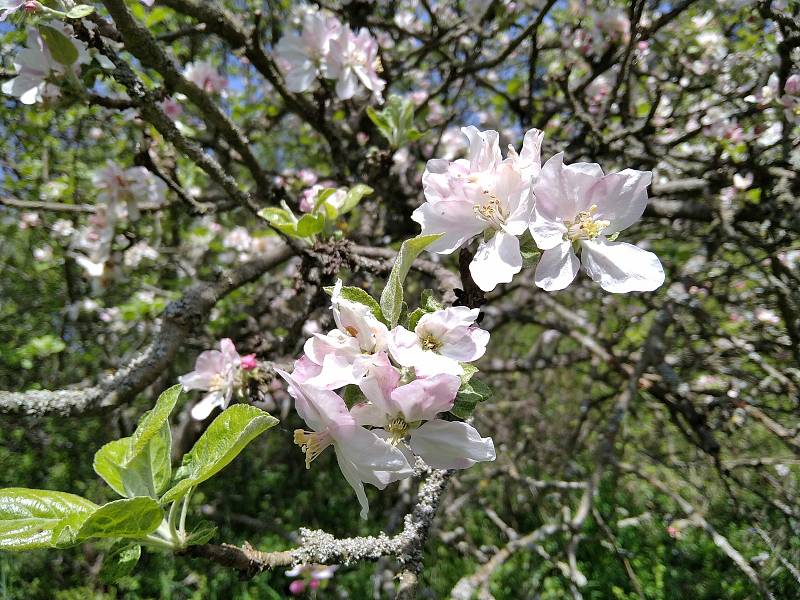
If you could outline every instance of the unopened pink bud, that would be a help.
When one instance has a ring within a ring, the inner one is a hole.
[[[38,1],[34,0],[28,0],[24,5],[24,11],[29,14],[32,14],[40,10],[42,6]]]
[[[785,84],[784,91],[788,94],[794,96],[800,96],[800,75],[796,74],[790,76],[787,80]]]
[[[242,369],[247,371],[255,369],[258,365],[257,360],[255,354],[250,354],[241,357],[240,362]]]
[[[304,592],[306,585],[303,580],[295,580],[290,583],[289,588],[290,593],[296,596],[300,595]]]
[[[313,590],[314,590],[318,589],[320,585],[320,581],[316,579],[312,579],[309,583],[309,587]]]

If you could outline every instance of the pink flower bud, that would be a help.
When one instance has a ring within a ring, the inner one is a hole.
[[[312,579],[309,583],[309,587],[313,590],[314,590],[318,589],[320,585],[320,581],[316,579]]]
[[[240,360],[240,365],[243,370],[248,371],[255,369],[258,365],[257,360],[255,354],[247,354],[249,355],[242,356]]]
[[[788,94],[794,96],[800,96],[800,75],[796,74],[790,76],[787,80],[785,84],[784,91]]]
[[[27,0],[24,5],[24,11],[29,14],[35,13],[41,9],[42,5],[38,1],[34,0]]]
[[[296,596],[298,596],[304,592],[306,585],[303,580],[295,580],[290,583],[289,588],[290,593]]]

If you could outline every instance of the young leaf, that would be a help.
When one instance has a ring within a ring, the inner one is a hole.
[[[84,519],[99,507],[95,504],[81,497],[68,493],[52,491],[20,488],[0,489],[0,550],[17,551],[51,547],[54,533],[61,522],[74,515]]]
[[[315,214],[307,214],[300,218],[296,227],[296,234],[300,237],[310,237],[322,231],[325,221],[325,216],[320,213]]]
[[[95,10],[93,6],[85,5],[77,5],[67,12],[67,17],[71,19],[79,19],[88,16],[94,12]]]
[[[403,298],[403,284],[413,262],[420,253],[429,245],[440,238],[444,234],[433,234],[431,235],[420,236],[404,241],[398,254],[380,299],[380,307],[387,321],[392,328],[397,325],[402,308]]]
[[[39,25],[38,30],[46,44],[54,60],[66,66],[70,66],[78,60],[79,55],[76,47],[69,38],[60,31],[52,27],[45,25]]]
[[[141,555],[141,546],[125,541],[120,541],[115,543],[104,557],[99,575],[101,580],[107,584],[112,584],[131,573],[138,562]]]
[[[427,314],[427,312],[421,308],[418,308],[410,313],[408,321],[408,329],[412,331],[416,328],[419,320],[423,315]]]
[[[374,192],[373,188],[364,184],[358,184],[350,189],[347,193],[338,212],[340,216],[349,212],[359,204],[364,197],[373,193]]]
[[[289,211],[280,208],[272,207],[262,208],[257,215],[266,220],[274,227],[286,235],[297,236],[297,222]]]
[[[204,544],[211,540],[217,533],[217,527],[208,521],[201,521],[192,529],[187,538],[185,544],[187,546]]]
[[[116,492],[125,497],[148,496],[156,499],[171,480],[171,433],[168,420],[181,391],[181,385],[176,385],[163,392],[159,397],[154,408],[143,415],[135,431],[131,437],[110,442],[97,451],[94,460],[94,469]]]
[[[210,478],[226,466],[257,436],[277,424],[278,420],[268,413],[250,405],[238,404],[227,409],[216,418],[200,438],[190,452],[184,459],[184,463],[177,474],[182,479],[164,494],[161,500],[162,504],[170,502],[182,497],[191,489]]]
[[[450,412],[460,418],[466,418],[471,416],[478,404],[490,398],[492,394],[491,388],[481,381],[470,376],[469,381],[463,384],[456,397],[454,405]]]
[[[128,499],[122,499],[105,504],[90,515],[83,523],[77,533],[75,541],[80,542],[92,538],[143,538],[157,529],[164,517],[163,511],[158,502],[148,497],[137,497]]]

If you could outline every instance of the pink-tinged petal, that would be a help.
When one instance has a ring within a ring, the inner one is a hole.
[[[419,363],[414,365],[416,375],[419,377],[430,377],[439,374],[445,374],[459,376],[463,373],[463,368],[458,360],[430,351],[425,351],[423,359]]]
[[[611,234],[625,229],[640,219],[647,205],[647,186],[652,182],[652,173],[648,171],[641,171],[630,169],[626,169],[620,172],[607,175],[597,182],[589,191],[587,202],[589,206],[597,205],[598,209],[593,218],[611,221],[610,225],[604,230],[604,234]]]
[[[310,379],[318,375],[321,372],[322,366],[314,362],[306,356],[303,356],[294,362],[294,368],[291,375],[293,379],[301,383],[305,383]]]
[[[362,402],[353,406],[350,411],[357,424],[361,426],[380,427],[384,427],[387,422],[387,415],[384,409],[370,402]]]
[[[468,327],[474,324],[480,313],[479,309],[473,309],[463,306],[455,306],[425,314],[421,317],[415,329],[417,336],[423,335],[427,332],[433,333],[438,337],[443,337],[449,331],[461,327]]]
[[[530,129],[524,134],[522,150],[519,154],[517,167],[525,178],[537,178],[541,170],[541,148],[544,136],[544,132],[537,129]]]
[[[573,220],[579,211],[588,209],[588,192],[595,183],[603,177],[602,167],[594,163],[575,163],[571,165],[563,165],[563,153],[558,153],[549,159],[544,165],[537,181],[533,188],[536,199],[536,210],[540,216],[549,221],[560,222],[564,220]]]
[[[379,355],[376,355],[369,368],[365,377],[360,380],[359,386],[366,397],[371,403],[383,411],[384,415],[389,414],[391,407],[390,400],[392,392],[398,386],[400,378],[399,372],[389,361],[388,357],[384,352]]]
[[[477,326],[471,326],[464,331],[459,330],[460,336],[456,342],[456,335],[449,335],[445,338],[443,347],[439,351],[442,355],[459,362],[472,362],[477,360],[482,357],[485,353],[488,342],[490,338],[490,333]]]
[[[416,333],[408,330],[402,326],[398,326],[390,332],[388,343],[389,352],[392,358],[401,366],[410,367],[421,360],[425,358]]]
[[[614,293],[623,293],[637,291],[653,291],[663,284],[665,277],[663,268],[657,256],[634,245],[626,243],[595,240],[582,242],[581,262],[588,275],[606,291]]]
[[[340,354],[333,353],[325,356],[320,373],[312,378],[308,379],[306,383],[312,386],[328,390],[333,390],[341,388],[349,384],[357,384],[360,380],[360,375],[353,370],[354,363],[351,357]]]
[[[220,341],[220,347],[223,359],[226,365],[238,365],[240,362],[240,356],[238,353],[232,340],[228,338],[225,338]]]
[[[378,437],[375,433],[353,424],[331,429],[337,453],[342,454],[356,469],[362,481],[383,489],[388,484],[411,475],[413,471],[402,452],[382,438]]]
[[[289,393],[295,400],[295,409],[303,420],[315,431],[325,431],[333,421],[352,419],[342,398],[332,391],[320,389],[306,383],[301,383],[284,371],[276,369],[277,373],[289,384],[288,389]]]
[[[491,438],[482,438],[475,428],[463,422],[451,422],[438,419],[428,422],[411,432],[410,446],[413,452],[421,457],[429,466],[439,469],[461,469],[469,467],[477,462],[492,461],[496,458],[494,445]]]
[[[427,202],[414,211],[411,218],[421,225],[422,230],[420,235],[443,233],[444,235],[426,248],[429,252],[448,254],[456,250],[485,229],[487,223],[475,217],[474,204],[461,200],[444,200],[436,203]]]
[[[326,334],[322,334],[316,333],[305,342],[304,349],[305,354],[314,362],[321,365],[328,354],[338,354],[350,357],[354,357],[360,353],[358,340],[338,330],[334,330]]]
[[[469,266],[470,274],[479,288],[486,292],[492,291],[500,283],[508,283],[512,281],[514,275],[520,272],[522,265],[522,258],[518,237],[504,232],[498,232],[487,242],[482,242]]]
[[[394,414],[402,413],[408,423],[433,419],[439,413],[450,410],[453,406],[456,395],[461,384],[461,380],[458,376],[442,374],[427,378],[415,380],[394,390],[391,395],[391,399],[397,410]]]
[[[224,408],[227,404],[224,395],[219,390],[206,395],[205,397],[192,408],[191,413],[192,418],[199,421],[205,420],[212,412],[217,407]]]
[[[539,215],[535,209],[529,227],[531,233],[538,248],[542,250],[548,250],[557,246],[564,242],[564,237],[567,232],[566,226],[560,222],[550,221]]]
[[[565,288],[573,281],[579,270],[580,264],[570,242],[563,242],[557,246],[544,251],[540,259],[535,272],[535,284],[546,291],[557,291]]]
[[[341,471],[343,475],[356,494],[359,503],[361,507],[360,517],[366,521],[369,511],[369,505],[364,486],[358,471],[352,463],[344,456],[336,451],[336,457]]]
[[[492,169],[501,163],[502,159],[502,155],[499,146],[499,135],[497,131],[491,130],[481,131],[473,126],[461,128],[462,133],[468,138],[470,146],[468,156],[470,163],[470,169],[473,171],[484,171]]]

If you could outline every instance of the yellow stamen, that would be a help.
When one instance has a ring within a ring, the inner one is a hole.
[[[420,339],[420,343],[423,349],[436,352],[442,346],[442,342],[435,337],[431,334],[427,334]]]
[[[294,430],[294,443],[300,446],[306,457],[306,468],[310,469],[311,462],[319,456],[332,442],[329,432],[310,432],[299,429]]]
[[[565,236],[565,240],[569,241],[584,240],[590,240],[594,239],[600,235],[602,231],[610,225],[610,221],[593,217],[598,209],[597,205],[592,205],[588,210],[578,212],[575,221],[569,221],[565,222],[567,229]]]
[[[409,425],[402,417],[396,417],[387,425],[386,430],[390,435],[389,442],[393,445],[395,445],[404,439],[408,433]]]

